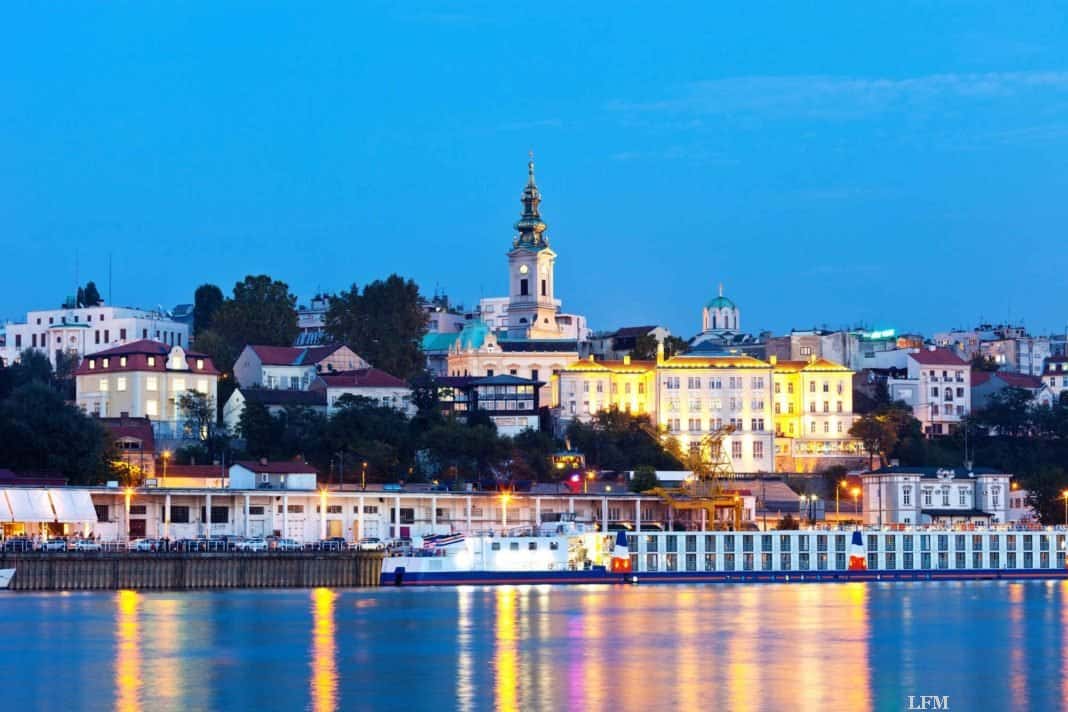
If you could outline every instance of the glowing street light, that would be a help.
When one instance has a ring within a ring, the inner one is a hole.
[[[841,480],[835,490],[836,494],[836,518],[840,516],[840,491],[847,488],[848,484],[847,480]]]
[[[855,513],[859,516],[859,502],[858,500],[860,492],[860,488],[855,487],[851,489],[851,493],[854,499],[855,507]]]
[[[596,474],[592,469],[586,473],[586,477],[584,480],[584,494],[588,494],[588,486],[589,482],[595,478]]]

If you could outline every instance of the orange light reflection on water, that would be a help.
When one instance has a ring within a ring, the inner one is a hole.
[[[312,701],[312,708],[317,711],[336,710],[338,706],[338,673],[336,659],[336,630],[335,615],[336,593],[328,588],[316,588],[312,593],[313,634],[310,667],[311,679],[310,690]]]
[[[132,590],[120,590],[116,598],[118,610],[117,621],[117,649],[115,667],[116,709],[120,712],[139,712],[141,708],[140,696],[141,662],[138,615],[139,594]]]
[[[495,709],[505,712],[515,712],[519,709],[517,685],[516,590],[510,586],[503,586],[496,589],[496,618],[494,663],[495,671]]]

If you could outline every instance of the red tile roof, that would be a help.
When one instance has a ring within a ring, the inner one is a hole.
[[[319,378],[328,388],[405,388],[409,386],[405,381],[379,369],[372,368],[319,374]]]
[[[295,347],[252,345],[247,347],[253,350],[264,365],[315,365],[344,346],[339,344],[312,347]]]
[[[950,350],[941,348],[932,350],[922,350],[908,355],[918,363],[927,366],[967,366],[967,362],[960,358],[957,354]]]
[[[1044,385],[1040,377],[1025,374],[1012,372],[999,372],[994,375],[1011,387],[1027,389],[1039,389]]]
[[[114,440],[122,438],[129,438],[141,440],[143,451],[154,452],[154,432],[151,422],[148,418],[136,417],[102,417],[98,420],[106,427]]]
[[[99,373],[142,371],[166,371],[167,357],[173,347],[163,343],[151,340],[140,340],[117,346],[85,356],[74,373],[75,376]],[[211,359],[205,354],[193,351],[184,351],[190,373],[209,375],[218,375],[219,371],[215,367]],[[199,360],[203,360],[203,368],[198,369],[195,364]],[[154,365],[148,365],[148,357],[155,357]],[[121,365],[121,357],[126,357],[126,366]],[[105,367],[103,362],[106,358],[109,364]]]
[[[219,465],[181,465],[169,464],[167,468],[167,476],[182,477],[220,478],[229,476],[226,470]],[[156,473],[158,477],[162,477],[162,467],[158,467]]]
[[[993,375],[993,372],[973,369],[971,375],[971,386],[975,387],[983,385],[990,381]]]
[[[309,464],[293,461],[269,461],[265,463],[258,461],[253,460],[249,461],[237,461],[235,464],[243,467],[257,474],[263,473],[274,474],[318,474],[316,469]]]

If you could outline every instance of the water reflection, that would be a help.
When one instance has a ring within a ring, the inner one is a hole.
[[[517,666],[516,615],[516,589],[511,586],[496,588],[496,613],[494,667],[496,672],[495,689],[496,708],[505,712],[514,712],[519,709],[518,703],[516,670]]]
[[[132,590],[120,590],[116,596],[117,608],[115,679],[115,708],[121,712],[138,712],[141,708],[139,697],[141,674],[140,636],[138,617],[139,594]]]
[[[316,711],[335,710],[338,706],[338,672],[336,658],[335,600],[338,593],[326,588],[317,588],[312,593],[312,607],[313,621],[312,646],[310,659],[311,681],[311,708]]]
[[[987,583],[542,587],[478,587],[428,590],[136,593],[10,596],[0,601],[0,679],[27,681],[5,687],[5,709],[78,709],[88,706],[129,711],[168,709],[420,709],[434,706],[459,710],[598,709],[846,710],[903,709],[908,695],[949,695],[953,709],[1059,709],[1068,695],[1068,583]],[[62,644],[63,686],[24,674],[56,664],[56,645]],[[96,674],[101,658],[114,662],[114,676]],[[982,670],[1002,670],[1002,675],[983,675]]]

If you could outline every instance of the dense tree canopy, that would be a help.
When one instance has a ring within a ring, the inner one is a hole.
[[[212,328],[217,311],[225,301],[224,296],[220,288],[213,284],[203,284],[196,289],[194,296],[194,312],[193,319],[195,335]]]
[[[567,432],[572,447],[585,454],[587,465],[600,469],[620,471],[634,469],[643,465],[650,465],[656,469],[671,470],[683,469],[681,462],[667,451],[647,430],[651,425],[648,416],[626,413],[614,408],[597,414],[591,423],[572,422]]]
[[[424,367],[424,359],[420,346],[421,339],[426,330],[426,320],[418,287],[414,282],[394,274],[383,280],[377,280],[365,286],[361,292],[356,285],[331,298],[326,318],[326,330],[332,340],[347,345],[376,367],[402,378],[415,377]]]
[[[196,347],[211,356],[216,366],[226,373],[231,372],[237,356],[244,346],[253,344],[290,346],[298,334],[296,297],[290,293],[287,285],[266,275],[250,276],[234,285],[233,296],[216,307],[210,319],[210,328],[197,332]]]
[[[19,471],[59,473],[75,484],[97,483],[103,480],[107,472],[109,441],[105,428],[97,421],[87,416],[77,407],[67,404],[61,395],[44,383],[32,381],[16,387],[9,396],[0,403],[0,466]]]

